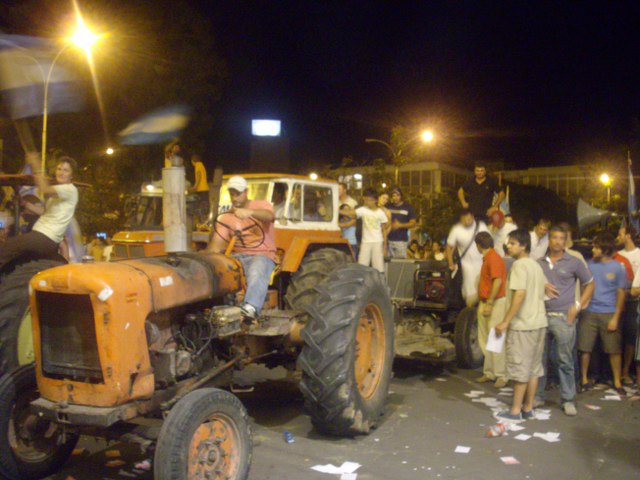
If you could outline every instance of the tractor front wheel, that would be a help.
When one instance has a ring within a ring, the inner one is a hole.
[[[213,388],[194,390],[180,400],[172,409],[164,422],[159,435],[154,460],[154,480],[208,479],[215,480],[243,480],[247,478],[251,462],[252,450],[251,431],[247,413],[239,399],[229,392]]]
[[[67,431],[60,425],[39,417],[30,410],[30,402],[39,397],[36,382],[35,369],[33,365],[25,365],[3,376],[0,385],[0,477],[10,480],[27,480],[43,478],[57,471],[66,461],[71,454],[79,438],[77,434]]]
[[[305,406],[315,427],[319,430],[330,434],[350,436],[367,433],[376,426],[383,412],[389,385],[393,360],[394,330],[392,307],[387,287],[378,271],[358,264],[350,264],[334,271],[317,288],[318,298],[307,310],[311,317],[302,333],[304,346],[298,361],[303,373],[300,386],[305,398]]]

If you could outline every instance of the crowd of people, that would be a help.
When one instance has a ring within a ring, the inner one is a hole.
[[[450,230],[443,253],[440,243],[432,240],[422,245],[416,239],[408,243],[410,229],[415,227],[415,211],[403,200],[402,191],[396,188],[391,191],[391,202],[387,203],[372,190],[365,190],[361,207],[348,195],[345,185],[340,186],[341,225],[361,263],[384,271],[384,257],[445,260],[453,277],[459,275],[462,296],[467,306],[477,306],[478,338],[484,354],[483,371],[477,382],[492,382],[499,389],[513,382],[514,394],[511,408],[498,414],[500,419],[518,422],[532,417],[534,408],[544,406],[548,389],[558,386],[562,410],[569,416],[577,415],[576,393],[593,389],[597,383],[609,383],[621,398],[627,396],[626,386],[640,390],[640,346],[638,340],[640,281],[640,249],[635,245],[639,234],[623,224],[616,237],[604,232],[594,238],[589,262],[573,247],[572,228],[565,222],[555,224],[542,217],[531,230],[519,228],[510,214],[498,210],[505,194],[497,182],[486,175],[486,168],[479,163],[474,169],[474,177],[459,189],[460,211],[458,221]],[[494,340],[504,338],[504,347],[487,349],[490,337]],[[362,237],[357,244],[355,219],[362,219]]]

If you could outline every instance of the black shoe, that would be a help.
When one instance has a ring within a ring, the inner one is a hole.
[[[589,380],[587,383],[583,384],[580,385],[580,392],[583,393],[587,391],[592,390],[595,388],[593,381]]]
[[[614,386],[614,389],[619,396],[622,397],[626,397],[627,395],[627,393],[624,387],[616,388]]]

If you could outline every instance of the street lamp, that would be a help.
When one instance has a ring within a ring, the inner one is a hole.
[[[398,145],[393,146],[389,143],[379,139],[369,138],[365,139],[365,142],[370,143],[379,143],[385,146],[390,151],[392,163],[395,165],[395,183],[398,184],[399,164],[405,148],[420,138],[424,143],[431,143],[434,139],[434,135],[432,131],[428,130],[424,130],[418,135],[411,137],[406,141]]]
[[[317,173],[313,172],[309,175],[310,179],[310,180],[315,181],[319,178],[318,177]]]
[[[114,151],[114,149],[112,148],[107,148],[106,150],[106,154],[109,155],[113,155]]]
[[[612,182],[613,180],[607,173],[603,173],[600,177],[600,181],[603,185],[607,187],[607,205],[610,205],[611,189]]]
[[[76,46],[84,50],[88,58],[89,57],[91,47],[102,37],[91,32],[85,24],[80,16],[78,16],[78,28],[68,40],[66,44],[62,47],[55,57],[50,66],[44,82],[43,118],[42,139],[42,144],[41,171],[45,174],[46,146],[47,138],[48,104],[48,95],[49,85],[54,68],[58,59],[70,46]]]

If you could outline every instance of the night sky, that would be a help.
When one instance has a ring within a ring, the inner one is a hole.
[[[433,154],[440,160],[472,161],[475,156],[523,167],[554,164],[583,163],[608,155],[617,155],[640,135],[634,127],[640,108],[638,65],[640,58],[640,2],[364,2],[256,2],[203,2],[202,11],[212,18],[218,50],[229,64],[230,80],[220,105],[220,126],[225,137],[214,145],[218,154],[241,161],[248,151],[248,119],[261,116],[281,118],[292,145],[293,158],[300,161],[337,163],[348,154],[361,161],[385,154],[374,145],[365,144],[366,137],[389,138],[390,128],[396,124],[431,126],[441,137],[441,145]]]
[[[246,170],[250,151],[250,119],[262,117],[282,119],[285,135],[290,139],[293,164],[304,172],[324,164],[338,164],[349,155],[359,164],[386,155],[382,146],[364,143],[365,138],[389,139],[391,127],[433,128],[437,140],[427,153],[427,158],[466,165],[476,159],[499,161],[513,167],[623,160],[630,144],[634,157],[639,156],[640,118],[640,2],[591,2],[387,1],[139,0],[130,3],[119,0],[80,0],[87,22],[111,33],[96,55],[97,74],[105,100],[110,137],[139,115],[180,99],[180,87],[167,92],[156,79],[170,71],[187,80],[181,90],[197,91],[201,56],[213,60],[201,69],[220,69],[219,78],[209,78],[216,86],[209,96],[204,86],[191,128],[205,132],[206,141],[198,145],[207,166],[222,165],[228,171]],[[0,9],[0,28],[6,32],[55,37],[60,34],[58,26],[72,11],[69,0],[5,0],[14,6]],[[63,146],[69,125],[52,120],[51,140]],[[81,123],[100,124],[94,105]],[[161,156],[160,147],[150,158]]]

